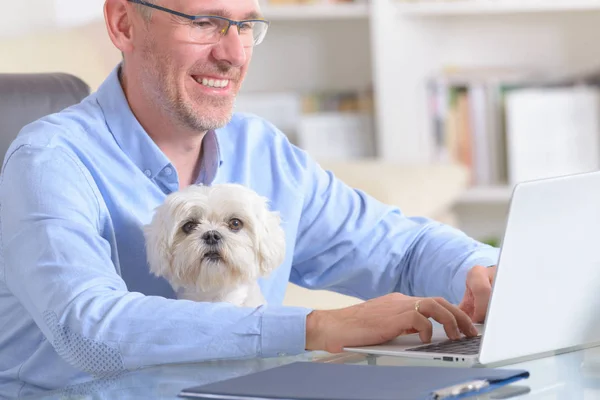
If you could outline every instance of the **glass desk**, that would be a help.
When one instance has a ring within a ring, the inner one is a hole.
[[[180,399],[177,395],[181,389],[222,380],[255,372],[297,361],[365,364],[374,366],[381,365],[445,365],[438,362],[418,361],[396,357],[376,356],[348,353],[333,355],[326,353],[310,353],[300,356],[263,359],[220,361],[193,364],[160,366],[123,373],[113,377],[68,387],[61,390],[42,393],[24,399],[86,400],[91,399]],[[589,349],[503,366],[498,368],[516,368],[528,370],[531,375],[529,379],[520,381],[512,385],[511,392],[499,392],[477,397],[478,400],[487,399],[513,398],[522,399],[562,399],[566,400],[593,399],[600,399],[600,347]]]

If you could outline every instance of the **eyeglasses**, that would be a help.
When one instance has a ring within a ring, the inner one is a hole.
[[[241,42],[244,47],[252,47],[261,43],[266,35],[270,22],[262,19],[254,19],[238,21],[219,16],[202,15],[196,16],[186,14],[140,0],[127,0],[134,3],[172,14],[189,20],[190,34],[190,38],[195,42],[199,44],[216,44],[220,41],[221,37],[227,34],[232,25],[236,25]]]

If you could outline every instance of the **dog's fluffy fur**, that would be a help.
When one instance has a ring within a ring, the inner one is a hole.
[[[279,213],[269,210],[268,201],[249,188],[235,184],[219,184],[210,187],[195,185],[169,195],[163,204],[157,208],[152,220],[144,229],[149,267],[154,275],[164,277],[177,293],[179,298],[207,302],[228,302],[240,306],[255,307],[265,303],[257,281],[258,277],[266,276],[283,262],[285,254],[285,236],[281,226]]]

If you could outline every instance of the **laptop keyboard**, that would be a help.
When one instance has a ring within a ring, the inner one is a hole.
[[[447,340],[442,342],[415,347],[407,349],[405,350],[407,351],[442,353],[465,355],[477,355],[479,352],[482,335],[472,337],[464,337],[458,340]]]

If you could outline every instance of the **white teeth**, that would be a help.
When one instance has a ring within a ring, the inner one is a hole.
[[[200,79],[202,80],[197,80],[199,84],[200,83],[205,86],[218,88],[222,88],[226,87],[229,83],[229,80],[219,80],[204,78]]]

